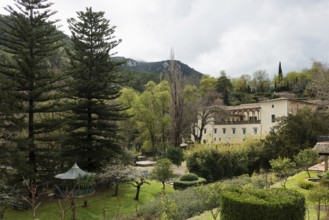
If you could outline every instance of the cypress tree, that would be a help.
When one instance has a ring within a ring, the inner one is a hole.
[[[278,76],[279,81],[281,81],[283,79],[283,75],[281,65],[281,60],[279,63]]]
[[[120,77],[118,71],[119,64],[111,60],[112,51],[122,40],[115,40],[114,33],[115,27],[110,25],[110,21],[104,17],[104,12],[94,12],[91,8],[87,8],[85,12],[77,12],[77,19],[73,18],[68,20],[70,30],[72,34],[73,50],[67,52],[70,59],[70,64],[67,70],[72,79],[68,92],[69,96],[73,97],[71,100],[71,117],[67,120],[69,121],[68,130],[69,135],[64,144],[66,149],[64,155],[68,158],[70,162],[76,161],[81,167],[90,171],[98,170],[107,162],[122,152],[117,142],[118,138],[117,132],[118,130],[117,121],[124,119],[122,106],[116,100],[120,94]]]
[[[49,173],[53,174],[54,165],[47,166],[46,162],[55,162],[54,158],[50,157],[56,153],[55,145],[56,139],[54,134],[60,123],[56,120],[52,120],[54,117],[54,112],[58,111],[59,96],[57,91],[62,85],[62,76],[54,71],[49,62],[49,58],[56,53],[57,49],[62,46],[61,41],[63,35],[56,30],[55,23],[58,21],[51,21],[50,17],[56,13],[50,10],[52,3],[48,3],[47,0],[15,0],[15,4],[16,8],[9,6],[5,8],[10,14],[8,19],[1,19],[2,29],[2,34],[0,36],[0,49],[11,59],[1,59],[0,64],[1,89],[7,97],[3,97],[1,111],[3,122],[0,129],[6,130],[8,135],[2,137],[4,141],[9,148],[11,165],[19,175],[34,181]]]

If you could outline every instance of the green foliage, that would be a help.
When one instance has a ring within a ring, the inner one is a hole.
[[[228,147],[224,145],[206,145],[208,146],[201,145],[196,147],[187,154],[186,162],[189,170],[194,173],[205,178],[209,181],[214,181],[229,177],[238,176],[242,174],[248,173],[251,175],[255,170],[259,170],[261,163],[262,146],[260,144],[257,140],[253,140],[255,141],[248,142],[244,145],[236,145],[233,147]]]
[[[122,41],[114,39],[115,26],[110,26],[110,21],[104,17],[104,12],[94,12],[91,8],[87,8],[85,12],[79,11],[77,19],[72,18],[68,20],[69,26],[72,33],[73,50],[67,50],[70,60],[66,70],[72,80],[66,92],[68,97],[72,97],[69,107],[71,113],[68,118],[67,132],[69,133],[64,143],[65,148],[64,156],[69,160],[74,160],[80,164],[82,168],[91,171],[100,170],[103,165],[108,161],[121,154],[122,150],[118,143],[118,128],[117,121],[126,119],[122,112],[125,108],[116,100],[120,95],[120,76],[117,72],[119,64],[110,60],[113,49]]]
[[[308,190],[314,187],[314,183],[310,181],[306,180],[301,180],[298,182],[298,186],[303,189]]]
[[[287,178],[295,172],[295,163],[293,162],[288,158],[284,158],[278,157],[280,158],[270,160],[270,164],[274,173],[282,179],[281,184],[284,188]]]
[[[297,166],[302,167],[303,167],[308,174],[309,178],[310,176],[310,174],[308,168],[313,165],[317,163],[319,156],[318,152],[314,150],[310,149],[305,149],[301,151],[294,157],[295,163],[296,161]]]
[[[172,161],[172,163],[178,166],[180,166],[182,162],[184,159],[184,154],[182,149],[178,147],[168,147],[167,151],[166,152],[166,157]]]
[[[133,118],[136,122],[137,128],[140,134],[139,139],[141,143],[142,141],[144,151],[156,155],[158,152],[161,145],[163,149],[164,148],[168,139],[169,133],[170,118],[169,113],[169,109],[170,97],[168,83],[167,81],[162,81],[159,85],[151,81],[146,84],[146,89],[143,93],[139,95],[134,103],[133,107],[133,112],[134,116]]]
[[[180,177],[181,182],[182,181],[193,181],[198,180],[199,177],[195,174],[193,173],[186,173],[184,174]]]
[[[221,219],[238,220],[248,219],[259,220],[267,219],[268,220],[304,220],[305,210],[305,199],[303,195],[297,191],[279,188],[269,189],[263,190],[259,189],[243,188],[233,188],[222,191],[221,202]]]
[[[207,182],[205,178],[199,177],[195,174],[191,173],[189,173],[182,175],[182,176],[174,181],[173,185],[174,189],[184,189],[189,187],[201,185]]]
[[[165,189],[165,181],[172,177],[173,175],[173,167],[172,163],[169,159],[166,158],[157,160],[156,165],[152,171],[151,175],[152,177],[153,178],[163,183],[163,189]]]
[[[279,156],[284,157],[293,158],[293,156],[298,154],[301,150],[306,149],[313,147],[317,141],[317,136],[328,133],[329,131],[329,115],[326,113],[313,112],[308,109],[301,109],[294,115],[290,115],[281,119],[278,124],[275,128],[274,131],[269,134],[264,141],[264,146],[265,148],[263,157],[265,162],[264,165],[267,166],[265,163],[271,159],[279,157]]]
[[[217,92],[221,94],[225,105],[229,105],[229,101],[230,93],[232,89],[232,84],[230,80],[226,75],[225,71],[221,71],[221,76],[218,78],[216,88]]]
[[[50,8],[52,4],[45,0],[38,0],[34,1],[26,0],[17,0],[14,6],[5,7],[10,14],[9,17],[0,20],[3,34],[0,35],[0,50],[6,54],[8,59],[0,59],[0,87],[2,94],[0,111],[1,115],[1,121],[6,121],[1,125],[1,130],[5,129],[7,133],[1,131],[1,138],[5,138],[8,144],[9,164],[4,165],[12,167],[17,171],[17,178],[21,179],[22,175],[33,180],[37,178],[41,180],[47,179],[54,175],[54,170],[58,164],[59,160],[58,153],[59,148],[58,133],[62,122],[53,113],[61,111],[60,95],[58,92],[65,84],[64,78],[57,65],[52,65],[49,61],[62,45],[63,34],[56,30],[56,21],[52,21],[51,18],[54,13]]]
[[[214,208],[218,207],[219,203],[217,199],[220,195],[220,189],[222,188],[220,184],[215,183],[211,184],[204,185],[197,187],[188,188],[183,190],[175,191],[175,193],[167,194],[164,199],[162,196],[162,199],[159,198],[145,205],[139,209],[137,215],[146,219],[160,219],[161,214],[173,208],[174,211],[179,210],[176,214],[174,220],[184,220],[190,218],[199,214],[205,211],[209,211],[214,209]]]

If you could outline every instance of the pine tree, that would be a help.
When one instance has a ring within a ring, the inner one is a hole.
[[[73,99],[71,100],[72,110],[72,115],[69,120],[69,124],[68,129],[69,135],[64,144],[66,149],[65,156],[73,162],[74,159],[82,168],[92,171],[101,169],[104,164],[109,161],[115,156],[122,152],[118,144],[118,127],[116,121],[124,119],[122,106],[116,100],[120,94],[120,77],[117,70],[119,64],[111,61],[111,52],[122,40],[115,40],[113,35],[116,27],[110,26],[110,21],[104,18],[104,12],[94,12],[91,8],[87,8],[85,12],[77,12],[77,19],[72,18],[68,20],[70,30],[72,34],[73,50],[68,52],[70,60],[70,64],[67,70],[72,79],[71,85],[67,92]]]
[[[59,99],[57,91],[62,85],[60,74],[55,74],[48,60],[52,55],[56,53],[57,49],[62,46],[61,41],[63,35],[56,30],[55,26],[56,21],[50,21],[50,17],[56,13],[50,10],[52,3],[48,3],[47,0],[15,0],[15,4],[16,8],[9,6],[5,8],[11,15],[6,19],[1,19],[3,33],[0,37],[0,47],[2,51],[9,55],[10,59],[1,59],[0,65],[1,88],[6,94],[1,109],[3,120],[5,125],[1,128],[7,130],[10,138],[5,141],[7,146],[10,145],[12,163],[11,166],[15,168],[18,174],[33,181],[46,173],[40,171],[53,172],[44,167],[44,162],[55,161],[48,156],[55,154],[56,150],[54,149],[56,138],[53,134],[59,125],[57,121],[51,120],[54,112],[58,111],[58,107]]]

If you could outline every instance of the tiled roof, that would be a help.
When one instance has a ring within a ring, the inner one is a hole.
[[[321,155],[329,155],[329,141],[324,141],[326,142],[317,142],[313,149],[314,150],[315,150]]]

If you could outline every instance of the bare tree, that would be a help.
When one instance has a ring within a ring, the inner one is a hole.
[[[176,147],[180,145],[183,127],[183,123],[184,101],[184,80],[181,72],[174,58],[174,53],[172,49],[171,51],[171,58],[169,63],[169,67],[167,73],[167,78],[169,83],[171,96],[172,105],[171,105],[172,127],[172,144]]]
[[[208,92],[203,95],[203,96],[199,98],[197,105],[197,117],[196,117],[198,121],[197,123],[192,123],[191,126],[191,132],[195,142],[200,143],[202,139],[204,129],[206,125],[212,122],[214,122],[216,114],[220,114],[224,111],[220,108],[220,106],[216,104],[216,102],[219,98],[219,94],[214,91],[208,91]]]
[[[139,200],[139,195],[141,187],[144,183],[150,185],[150,183],[146,181],[147,180],[143,177],[138,178],[140,179],[136,178],[138,179],[132,179],[133,183],[130,184],[136,188],[136,194],[134,199],[137,200]]]
[[[313,73],[311,80],[311,82],[308,86],[308,92],[312,91],[315,97],[319,99],[323,102],[325,102],[323,104],[327,105],[329,101],[329,67],[325,64],[318,62],[314,62],[311,70]]]
[[[38,189],[39,185],[38,185],[31,181],[25,180],[24,181],[28,189],[30,195],[29,196],[21,197],[31,206],[32,210],[32,219],[35,219],[36,217],[36,211],[41,204],[40,200],[39,202]]]

